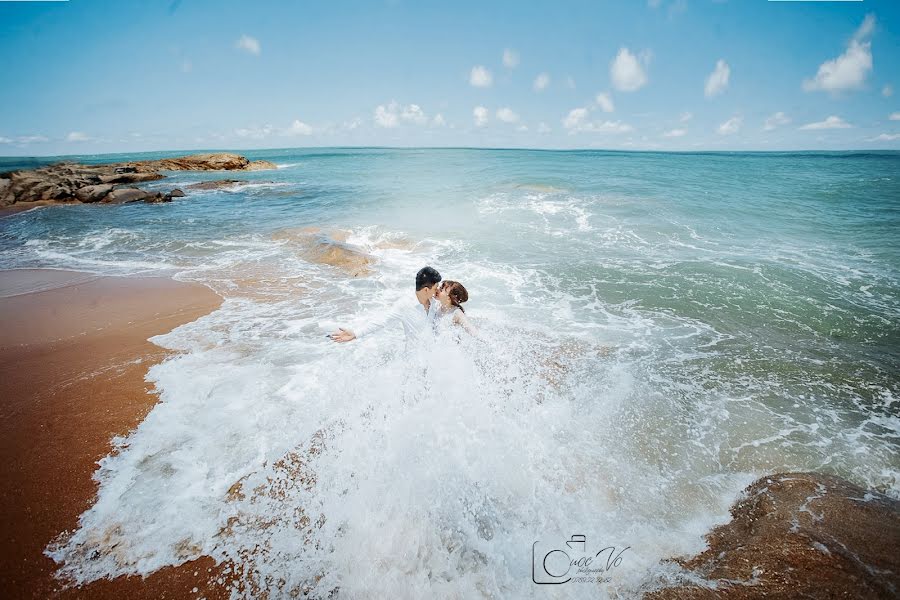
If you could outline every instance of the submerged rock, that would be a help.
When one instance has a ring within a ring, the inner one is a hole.
[[[709,549],[694,557],[674,560],[684,571],[680,577],[685,582],[647,594],[646,600],[790,598],[897,598],[900,594],[900,502],[875,491],[867,491],[838,477],[813,473],[786,473],[761,478],[746,489],[741,499],[731,509],[733,520],[708,534]]]
[[[341,240],[347,238],[338,231],[327,233],[317,228],[303,228],[301,229],[286,229],[275,232],[272,236],[272,240],[283,240],[295,248],[303,259],[313,263],[329,265],[340,269],[352,277],[365,276],[370,274],[374,258],[358,247]]]
[[[225,179],[218,180],[208,181],[187,185],[185,189],[192,190],[214,190],[232,187],[232,186],[245,185],[251,183],[245,180]]]
[[[120,188],[110,192],[103,198],[102,202],[107,203],[127,203],[139,201],[148,202],[160,202],[167,201],[161,193],[157,192],[150,192],[136,188]]]

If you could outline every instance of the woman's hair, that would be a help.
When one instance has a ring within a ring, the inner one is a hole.
[[[458,307],[463,313],[466,310],[460,305],[468,300],[468,293],[464,286],[460,282],[449,280],[445,280],[441,285],[441,290],[447,292],[449,296],[452,305]]]

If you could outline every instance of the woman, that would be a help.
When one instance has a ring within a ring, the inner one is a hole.
[[[468,293],[464,286],[459,282],[450,280],[445,280],[440,285],[435,296],[440,304],[439,316],[451,316],[453,323],[461,326],[469,333],[474,336],[478,337],[478,332],[471,324],[465,315],[465,311],[461,304],[468,300]]]

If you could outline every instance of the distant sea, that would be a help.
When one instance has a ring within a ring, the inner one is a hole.
[[[151,341],[178,352],[148,372],[162,402],[99,468],[100,494],[77,530],[49,547],[64,573],[82,581],[129,573],[146,573],[202,555],[253,565],[238,579],[281,595],[306,586],[345,597],[382,597],[398,589],[412,597],[536,597],[550,588],[555,597],[598,597],[596,585],[536,586],[532,581],[532,544],[563,544],[574,534],[584,534],[589,545],[628,547],[599,594],[629,597],[666,575],[660,559],[702,550],[704,532],[729,519],[728,508],[747,484],[764,474],[795,469],[831,472],[900,499],[900,152],[787,153],[682,153],[444,149],[298,149],[245,152],[279,164],[278,170],[243,173],[176,173],[147,187],[163,190],[224,177],[252,182],[216,191],[195,191],[168,204],[46,207],[0,220],[0,268],[47,267],[126,275],[160,275],[206,284],[226,298],[220,310]],[[398,327],[343,346],[327,341],[326,331],[380,316],[395,302],[413,302],[413,275],[426,263],[465,285],[471,297],[465,308],[483,340],[444,330],[428,348],[408,349]],[[352,277],[337,267],[311,261],[301,242],[304,227],[347,233],[347,243],[375,257],[370,276]],[[158,158],[174,153],[69,157],[85,163]],[[27,159],[1,159],[0,170],[35,165]]]

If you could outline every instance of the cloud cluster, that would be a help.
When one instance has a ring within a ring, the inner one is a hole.
[[[375,124],[379,127],[386,128],[392,128],[396,127],[402,123],[410,123],[418,125],[426,125],[430,120],[421,107],[416,104],[412,104],[402,105],[393,100],[386,105],[380,105],[375,108],[373,119]],[[439,115],[440,119],[435,118],[434,124],[439,125],[444,125],[443,116]]]
[[[717,129],[717,133],[720,135],[730,135],[738,132],[742,126],[743,118],[739,116],[735,116],[722,123]]]
[[[243,34],[237,41],[235,45],[236,48],[257,56],[261,54],[261,47],[259,41],[255,38],[245,34]]]
[[[771,131],[782,125],[790,124],[791,120],[784,112],[779,111],[770,116],[765,120],[763,129],[766,131]]]
[[[471,68],[469,83],[474,87],[490,87],[493,81],[493,77],[490,71],[485,66],[477,65]]]
[[[730,67],[723,59],[719,59],[712,73],[707,78],[704,90],[704,94],[708,99],[724,92],[728,86],[730,74]]]
[[[476,127],[481,127],[485,126],[488,122],[488,115],[489,113],[487,108],[483,106],[476,106],[473,110],[473,114],[474,122]]]
[[[621,47],[615,58],[610,62],[610,78],[615,89],[625,92],[637,91],[647,83],[648,79],[645,69],[651,58],[651,53],[647,51],[642,52],[638,55],[631,53],[627,47]]]
[[[590,109],[583,107],[571,109],[562,122],[563,127],[571,134],[583,132],[606,133],[625,133],[634,130],[631,126],[620,121],[592,121],[589,119],[590,115]]]
[[[512,110],[512,109],[508,107],[504,107],[497,110],[496,115],[497,119],[503,122],[508,123],[515,123],[519,121],[519,115]]]
[[[871,36],[875,26],[875,17],[870,14],[865,17],[862,23],[849,42],[846,51],[836,58],[822,63],[814,77],[803,81],[803,89],[807,91],[828,91],[833,93],[861,88],[867,75],[872,69]]]
[[[850,128],[853,126],[837,116],[829,116],[823,121],[810,123],[802,126],[798,129],[803,130],[814,130],[837,129],[845,129]]]
[[[608,92],[598,93],[595,99],[597,105],[603,112],[608,113],[614,112],[615,108],[611,95]]]
[[[502,61],[504,66],[511,69],[517,67],[520,61],[519,54],[514,50],[508,48],[504,50],[503,55]]]
[[[550,83],[550,76],[545,72],[541,72],[535,79],[533,83],[533,89],[538,92],[542,91],[548,87]]]

